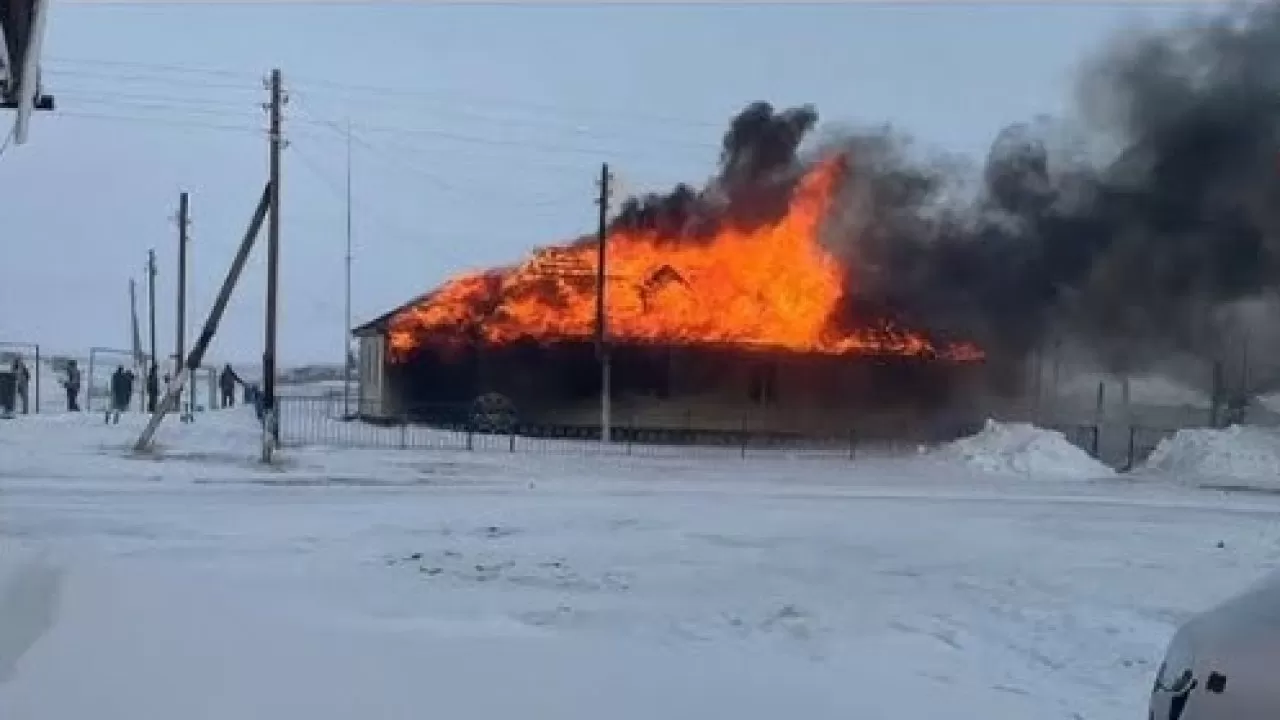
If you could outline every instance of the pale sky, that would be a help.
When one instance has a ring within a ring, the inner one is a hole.
[[[680,180],[701,183],[711,172],[729,116],[751,101],[816,105],[824,122],[893,123],[931,146],[981,157],[998,129],[1011,122],[1068,109],[1078,65],[1113,33],[1136,21],[1165,23],[1186,12],[1187,5],[1028,4],[1024,5],[531,6],[408,4],[308,5],[64,5],[54,1],[45,48],[45,84],[60,110],[34,118],[28,143],[0,155],[0,210],[5,273],[0,282],[0,342],[37,342],[48,352],[86,352],[90,346],[129,348],[127,279],[138,279],[145,335],[145,260],[148,247],[158,250],[158,346],[162,355],[173,350],[177,202],[180,189],[192,193],[189,343],[205,315],[260,193],[267,165],[262,78],[277,65],[290,92],[283,184],[280,362],[340,361],[344,338],[345,122],[354,123],[354,316],[357,324],[429,289],[458,270],[516,261],[530,248],[592,230],[594,184],[601,162],[609,162],[626,190],[663,189]],[[214,344],[210,358],[257,364],[263,347],[265,241],[257,248]]]

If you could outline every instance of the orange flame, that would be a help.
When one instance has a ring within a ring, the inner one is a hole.
[[[607,238],[606,321],[609,340],[624,343],[727,344],[759,348],[832,354],[877,354],[942,357],[958,361],[980,360],[982,351],[968,342],[937,349],[924,335],[891,327],[843,329],[832,320],[843,294],[844,273],[837,260],[818,242],[820,225],[843,174],[843,164],[833,158],[817,166],[800,181],[787,212],[776,224],[752,231],[726,229],[709,239],[674,242],[651,231],[616,230]],[[539,250],[526,262],[513,268],[467,274],[450,280],[425,299],[393,316],[388,329],[392,358],[403,359],[432,338],[454,338],[467,333],[488,344],[503,344],[524,338],[544,341],[594,338],[596,330],[596,280],[598,248],[593,242]]]

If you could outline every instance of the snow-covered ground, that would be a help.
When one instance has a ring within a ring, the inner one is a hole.
[[[1261,577],[1280,557],[1280,497],[1197,489],[1184,483],[1044,475],[1042,461],[1015,460],[1022,473],[993,473],[940,452],[849,460],[614,457],[496,452],[286,449],[277,468],[258,465],[258,429],[249,410],[201,413],[195,425],[165,424],[154,458],[127,456],[143,418],[105,427],[99,415],[41,415],[0,422],[0,717],[45,720],[452,718],[959,718],[1142,718],[1153,671],[1175,623]]]

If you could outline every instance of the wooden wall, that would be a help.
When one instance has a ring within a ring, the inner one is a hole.
[[[800,432],[811,434],[843,434],[853,427],[919,422],[919,418],[959,404],[974,387],[972,369],[934,361],[893,358],[842,357],[768,352],[747,352],[740,348],[627,346],[612,349],[614,423],[645,427]],[[498,392],[512,399],[523,421],[593,426],[599,419],[600,366],[592,343],[571,343],[543,346],[528,343],[495,348],[457,347],[425,352],[408,364],[392,367],[388,375],[406,409],[466,403],[485,392]]]

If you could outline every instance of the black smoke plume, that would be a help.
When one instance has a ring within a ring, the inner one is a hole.
[[[702,190],[682,184],[666,195],[652,194],[625,200],[614,227],[652,229],[677,240],[706,238],[727,224],[750,228],[778,220],[806,164],[840,153],[849,171],[824,228],[823,242],[843,259],[848,273],[842,323],[896,322],[944,339],[974,340],[991,353],[1017,358],[1065,335],[1116,370],[1135,369],[1176,352],[1210,358],[1222,347],[1232,324],[1222,316],[1234,303],[1276,291],[1280,281],[1280,4],[1264,4],[1194,17],[1172,30],[1126,32],[1089,62],[1079,89],[1079,117],[1069,123],[1040,118],[1000,130],[976,178],[968,178],[946,158],[917,158],[908,139],[890,128],[844,133],[803,154],[799,147],[819,118],[812,106],[777,111],[767,103],[752,103],[734,118],[724,138],[718,171]],[[1114,148],[1100,160],[1097,147]]]
[[[1047,333],[1068,333],[1116,369],[1143,364],[1171,351],[1210,356],[1224,343],[1220,310],[1229,303],[1273,290],[1280,281],[1277,237],[1280,187],[1280,6],[1269,4],[1191,20],[1175,30],[1133,34],[1107,48],[1089,68],[1081,88],[1082,120],[1077,134],[1091,141],[1105,141],[1123,149],[1117,157],[1098,163],[1054,135],[1066,126],[1042,122],[1015,125],[999,133],[987,158],[977,199],[958,204],[943,197],[952,180],[944,170],[907,157],[902,141],[890,133],[856,135],[843,142],[851,175],[826,230],[826,242],[851,260],[847,310],[853,316],[888,315],[935,333],[973,338],[995,352],[1026,353],[1045,341]]]
[[[791,189],[804,168],[796,154],[804,137],[817,124],[818,116],[812,105],[778,111],[767,102],[757,102],[748,106],[733,118],[723,140],[717,175],[701,191],[683,183],[667,194],[651,194],[625,199],[613,224],[618,228],[654,230],[662,237],[677,239],[706,239],[728,225],[748,230],[774,222],[786,211]]]

